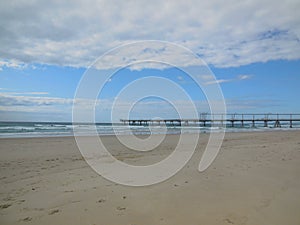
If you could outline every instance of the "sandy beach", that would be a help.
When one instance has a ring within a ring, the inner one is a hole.
[[[128,187],[116,184],[105,179],[92,170],[82,157],[73,137],[32,138],[0,139],[0,224],[49,224],[128,225],[220,225],[224,224],[247,225],[300,225],[300,131],[275,131],[273,132],[227,133],[219,154],[213,164],[205,171],[201,173],[197,170],[199,162],[208,138],[208,134],[202,134],[196,151],[189,163],[177,174],[165,182],[145,187]],[[149,164],[160,160],[169,155],[178,140],[178,135],[169,135],[160,147],[154,151],[143,153],[128,150],[118,143],[114,137],[102,137],[102,140],[116,158],[132,164]]]

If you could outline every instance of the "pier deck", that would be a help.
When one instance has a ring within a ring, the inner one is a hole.
[[[205,114],[199,114],[199,119],[121,119],[120,121],[125,124],[132,125],[138,125],[142,126],[155,125],[178,126],[204,126],[211,126],[216,125],[227,126],[235,127],[238,123],[242,127],[244,127],[246,123],[250,123],[254,128],[257,123],[263,123],[264,127],[268,127],[268,125],[272,123],[274,127],[281,127],[282,123],[286,122],[289,123],[289,127],[292,128],[294,122],[300,122],[300,114]]]

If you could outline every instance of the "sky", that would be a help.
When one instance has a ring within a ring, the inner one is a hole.
[[[176,95],[175,91],[168,87],[149,82],[135,89],[134,95],[139,96],[144,90],[159,90],[158,95],[145,98],[133,105],[132,99],[119,98],[120,91],[132,82],[142,78],[157,77],[167,79],[180,86],[190,97],[197,107],[198,112],[209,112],[209,108],[204,89],[219,84],[225,100],[227,113],[300,113],[300,13],[300,4],[299,0],[279,1],[252,0],[248,1],[188,1],[78,1],[26,1],[2,0],[0,7],[0,121],[72,121],[72,108],[79,85],[89,68],[104,54],[103,63],[97,63],[98,76],[102,76],[117,65],[123,67],[114,76],[108,79],[97,97],[95,116],[97,122],[117,121],[125,116],[123,107],[132,107],[130,116],[135,118],[176,117],[178,113],[174,107],[177,103],[189,113],[190,109],[184,98]],[[203,89],[199,89],[185,72],[177,68],[156,63],[138,64],[137,60],[155,60],[169,62],[175,60],[182,69],[192,66],[193,61],[175,48],[169,48],[168,43],[175,44],[191,51],[204,62],[215,79],[206,79],[202,73]],[[145,40],[155,40],[162,41],[162,45],[149,45],[144,42],[137,47],[133,46],[113,54],[116,47]],[[113,104],[118,98],[121,105],[111,119],[111,113]],[[170,94],[174,95],[171,103],[157,96]],[[83,99],[81,104],[86,105],[89,99]],[[128,63],[137,63],[128,67]]]

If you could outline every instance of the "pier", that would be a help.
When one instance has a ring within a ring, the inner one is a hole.
[[[231,114],[215,114],[203,113],[199,115],[199,119],[123,119],[119,120],[125,125],[126,124],[133,126],[135,125],[140,126],[145,126],[154,125],[161,126],[159,125],[172,126],[202,126],[204,127],[209,126],[240,127],[245,127],[246,124],[250,124],[250,126],[254,127],[258,124],[263,124],[264,127],[272,126],[277,128],[282,126],[282,124],[287,124],[291,129],[295,123],[300,121],[300,114],[275,114],[271,113],[265,114],[237,114],[239,113]]]

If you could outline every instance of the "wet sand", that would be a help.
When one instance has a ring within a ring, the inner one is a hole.
[[[201,173],[197,170],[199,162],[207,141],[208,134],[202,134],[196,151],[192,158],[182,170],[167,181],[155,185],[144,187],[128,187],[113,183],[105,179],[92,170],[81,156],[73,137],[32,138],[0,139],[0,224],[65,224],[136,225],[140,224],[145,225],[218,225],[222,224],[261,225],[300,225],[300,131],[275,131],[273,132],[227,133],[218,156],[212,165],[205,171]],[[178,140],[178,136],[170,134],[157,150],[146,153],[140,153],[126,149],[113,137],[102,137],[103,141],[115,157],[125,162],[138,165],[148,164],[159,161],[171,153]]]

